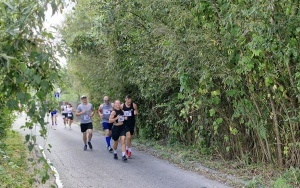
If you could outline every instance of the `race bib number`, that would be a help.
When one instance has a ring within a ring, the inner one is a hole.
[[[108,115],[110,114],[110,110],[105,110],[104,109],[103,114]]]
[[[83,118],[85,120],[90,120],[90,116],[88,115],[84,115]]]
[[[68,117],[72,117],[72,114],[68,114]]]
[[[118,120],[118,122],[123,122],[124,120],[124,116],[120,116]]]
[[[131,111],[124,111],[124,116],[128,117],[132,116],[132,115]]]

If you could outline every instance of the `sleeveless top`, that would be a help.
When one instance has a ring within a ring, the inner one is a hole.
[[[73,108],[71,107],[72,108],[67,108],[66,111],[67,115],[68,113],[67,117],[73,117]]]
[[[112,110],[112,106],[111,102],[109,105],[106,105],[105,102],[102,106],[102,113],[103,115],[102,122],[107,122],[107,123],[109,122],[109,118]]]
[[[133,103],[131,103],[130,107],[127,107],[125,103],[124,102],[123,109],[125,116],[127,116],[126,124],[127,124],[131,125],[135,123],[135,119],[134,110]]]
[[[118,115],[121,116],[124,118],[124,113],[122,109],[118,110],[114,109],[114,110],[116,113],[114,117],[115,119]],[[116,123],[120,122],[119,121],[119,119],[114,122]],[[123,121],[124,121],[124,120],[123,119]]]
[[[67,105],[63,105],[61,106],[62,112],[63,113],[67,113],[67,107],[68,109]]]

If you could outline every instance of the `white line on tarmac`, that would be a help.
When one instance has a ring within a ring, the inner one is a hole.
[[[63,188],[63,185],[59,177],[59,174],[56,169],[52,164],[50,160],[51,159],[47,159],[44,151],[43,147],[39,145],[39,148],[42,152],[44,159],[48,161],[47,162],[49,166],[54,173],[55,178],[55,182],[58,187],[59,188]]]

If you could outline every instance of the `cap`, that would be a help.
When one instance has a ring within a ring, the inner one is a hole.
[[[88,97],[86,95],[82,95],[81,98],[81,99],[86,98]]]

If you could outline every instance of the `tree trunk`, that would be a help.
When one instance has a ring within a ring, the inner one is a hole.
[[[279,132],[279,125],[278,121],[277,112],[274,101],[271,94],[269,87],[268,90],[268,96],[270,96],[270,100],[272,111],[273,116],[272,117],[274,130],[276,138],[277,152],[277,161],[280,168],[284,167],[283,166],[283,162],[282,151],[281,145],[282,145]]]

